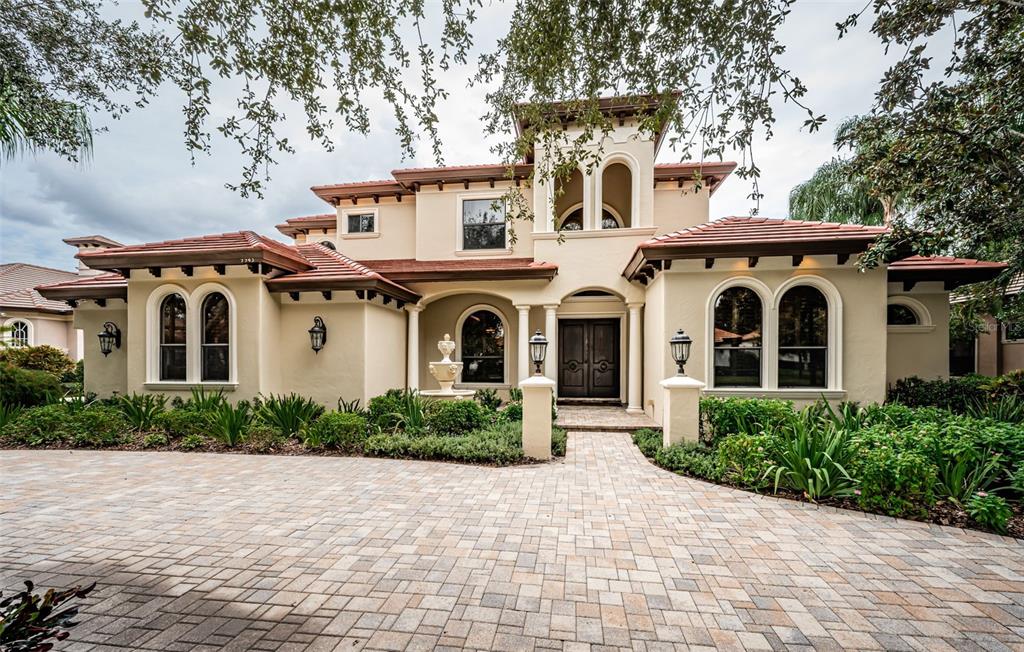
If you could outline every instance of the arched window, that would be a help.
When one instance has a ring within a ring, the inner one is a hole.
[[[466,317],[461,328],[461,358],[464,364],[461,381],[465,383],[503,383],[505,379],[505,331],[503,322],[497,314],[489,310],[477,310]]]
[[[10,345],[16,347],[26,347],[31,345],[31,328],[28,322],[18,320],[10,323],[8,326],[10,330],[8,338]]]
[[[784,293],[779,304],[778,329],[778,387],[827,387],[828,331],[828,303],[826,297],[817,288],[806,285],[797,285]]]
[[[218,292],[210,293],[203,301],[202,306],[201,381],[219,381],[228,382],[230,374],[229,353],[229,304],[224,295]]]
[[[912,308],[902,304],[890,303],[887,307],[887,325],[894,326],[900,326],[917,325],[920,323],[917,315]]]
[[[167,296],[161,301],[159,318],[160,322],[160,349],[159,380],[164,381],[185,381],[187,376],[186,323],[186,301],[181,295],[175,293]]]
[[[584,226],[583,221],[583,208],[579,207],[571,212],[562,219],[558,228],[563,231],[578,231],[583,230]],[[610,212],[606,209],[602,209],[601,229],[613,229],[620,228],[620,224],[617,218]]]
[[[723,291],[715,301],[714,312],[714,386],[719,387],[759,387],[762,383],[763,306],[760,296],[752,289],[745,287],[732,287]]]

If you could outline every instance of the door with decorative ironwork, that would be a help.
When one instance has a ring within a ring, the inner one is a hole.
[[[559,320],[559,343],[558,347],[559,363],[558,396],[568,398],[619,398],[619,386],[620,321],[615,319]]]

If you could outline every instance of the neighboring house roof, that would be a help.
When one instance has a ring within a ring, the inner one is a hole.
[[[555,264],[536,261],[532,258],[504,258],[498,259],[418,260],[410,259],[362,260],[362,264],[397,282],[416,282],[478,280],[492,280],[553,279],[559,269]]]
[[[127,279],[119,273],[104,273],[99,275],[80,277],[71,281],[39,286],[35,289],[51,300],[64,302],[84,299],[103,300],[113,298],[127,299]]]
[[[994,279],[1008,267],[1007,263],[962,258],[939,256],[928,257],[915,255],[889,264],[888,271],[889,281],[900,282],[911,285],[918,282],[931,281],[943,281],[948,291],[962,285]]]
[[[886,232],[886,228],[864,225],[733,216],[698,225],[651,239],[640,244],[623,273],[627,278],[634,279],[644,275],[643,269],[677,259],[704,259],[770,256],[835,254],[845,256],[865,251],[876,238]]]
[[[101,235],[92,235],[90,236],[83,236],[67,238],[63,239],[63,242],[72,246],[81,246],[85,245],[107,247],[117,247],[124,246],[120,243]]]
[[[262,264],[289,272],[296,272],[311,269],[312,265],[301,256],[293,247],[250,231],[236,232],[135,245],[131,245],[81,252],[76,256],[91,268],[112,271],[151,267],[155,268],[179,266],[183,267],[237,264]]]
[[[269,279],[265,282],[269,290],[280,292],[297,292],[305,290],[326,291],[339,290],[376,291],[400,301],[419,301],[419,295],[335,250],[330,249],[320,244],[299,244],[295,248],[312,266],[310,270]]]
[[[24,263],[0,264],[0,309],[11,309],[37,311],[60,314],[70,313],[70,307],[62,302],[48,299],[34,289],[38,285],[63,282],[79,278],[77,273]]]

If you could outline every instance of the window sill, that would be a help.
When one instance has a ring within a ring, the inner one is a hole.
[[[357,233],[343,233],[339,235],[343,239],[367,239],[378,238],[382,236],[379,232],[361,232]]]
[[[729,397],[744,398],[771,398],[789,400],[816,399],[823,397],[830,400],[838,400],[845,399],[847,394],[843,389],[784,389],[734,388],[709,388],[704,391],[705,395],[725,398]]]
[[[935,331],[935,325],[889,325],[887,328],[888,333],[898,334],[903,333],[907,334],[920,333],[927,333]]]
[[[147,390],[183,390],[200,389],[221,390],[227,392],[237,391],[238,383],[222,382],[155,381],[157,382],[147,382],[142,386]]]
[[[465,389],[469,390],[482,389],[509,390],[512,386],[510,384],[504,383],[456,383],[454,386],[455,389]]]
[[[500,249],[485,249],[463,250],[461,249],[454,252],[454,256],[469,257],[487,257],[511,255],[513,252],[511,248],[502,248]]]

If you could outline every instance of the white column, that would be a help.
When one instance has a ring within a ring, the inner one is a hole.
[[[413,390],[419,389],[419,351],[420,347],[419,326],[419,313],[423,310],[423,306],[413,304],[405,306],[408,313],[407,326],[407,383],[408,389]]]
[[[515,305],[518,312],[518,351],[517,374],[520,381],[531,376],[531,369],[529,351],[529,314],[531,306],[525,305]]]
[[[594,175],[588,171],[583,178],[583,208],[582,229],[589,230],[596,228],[594,218],[595,213],[600,213],[600,211],[595,209]]]
[[[628,400],[627,413],[643,413],[642,396],[642,359],[643,353],[642,340],[641,311],[643,307],[643,303],[628,303],[629,317],[628,339],[629,360],[627,386],[628,390]]]
[[[558,356],[558,338],[557,315],[558,304],[553,305],[544,305],[545,315],[545,336],[548,341],[545,363],[545,376],[557,382]]]

